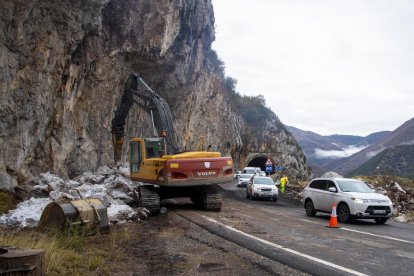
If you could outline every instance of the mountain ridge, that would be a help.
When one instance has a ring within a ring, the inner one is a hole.
[[[342,175],[348,175],[353,174],[354,170],[360,171],[365,169],[356,169],[363,165],[378,154],[387,149],[403,145],[409,145],[414,144],[414,117],[405,122],[393,131],[381,131],[370,134],[366,136],[344,135],[333,135],[323,136],[310,131],[304,131],[294,127],[287,126],[288,129],[299,143],[308,159],[310,165],[313,171],[316,176],[320,175],[327,171],[334,171]],[[382,155],[375,158],[374,160],[382,160],[381,156],[386,153],[382,153]],[[366,166],[370,167],[369,164],[375,163],[373,160]],[[386,167],[393,167],[388,162]],[[397,151],[399,155],[401,151]],[[342,153],[344,156],[340,157]]]
[[[333,162],[327,165],[328,169],[335,171],[343,175],[350,173],[354,169],[358,167],[385,149],[404,144],[408,144],[409,145],[414,143],[414,117],[404,123],[385,137],[379,141],[360,151],[350,156],[345,158],[340,164]]]

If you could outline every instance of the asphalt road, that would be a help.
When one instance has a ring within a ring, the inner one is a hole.
[[[302,206],[290,200],[286,200],[281,197],[278,202],[246,199],[245,188],[238,188],[234,182],[222,184],[223,207],[221,212],[210,212],[198,211],[181,204],[174,211],[184,218],[202,227],[211,233],[245,248],[260,255],[304,272],[315,275],[414,275],[414,225],[389,221],[384,225],[376,225],[373,220],[363,220],[344,225],[338,229],[328,228],[330,216],[321,214],[314,217],[307,217]]]

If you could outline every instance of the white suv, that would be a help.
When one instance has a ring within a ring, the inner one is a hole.
[[[304,188],[303,197],[303,202],[307,216],[315,216],[316,212],[320,212],[331,213],[333,204],[337,205],[337,215],[339,222],[345,223],[350,222],[352,218],[361,219],[374,219],[376,223],[383,224],[391,217],[393,210],[393,206],[391,201],[387,196],[377,193],[369,186],[365,183],[358,180],[346,178],[315,178]]]
[[[278,189],[271,177],[265,177],[257,175],[253,175],[247,185],[246,192],[246,197],[250,199],[261,198],[271,199],[276,202],[278,198]]]

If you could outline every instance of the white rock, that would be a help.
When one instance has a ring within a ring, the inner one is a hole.
[[[397,217],[394,217],[394,220],[398,222],[401,222],[406,223],[408,221],[405,215],[406,214],[402,214]]]
[[[84,183],[88,182],[88,179],[93,176],[92,172],[87,172],[83,173],[80,177],[79,175],[76,179],[76,181],[79,181],[80,183]]]
[[[130,201],[133,200],[129,195],[124,192],[120,190],[114,189],[109,192],[112,197],[112,198],[117,199],[121,199]]]
[[[89,182],[93,184],[100,184],[104,181],[107,176],[105,175],[90,175],[92,176],[88,177],[87,182]]]
[[[107,175],[115,174],[116,172],[112,169],[107,166],[102,166],[97,169],[97,174],[108,176]]]
[[[32,228],[36,227],[39,220],[43,211],[47,204],[51,202],[51,198],[33,198],[33,197],[28,200],[18,204],[16,209],[9,211],[9,213],[0,217],[0,224],[7,226],[19,226],[23,228]]]
[[[72,180],[68,180],[70,181],[66,182],[66,185],[70,188],[75,188],[81,186],[81,183],[77,182],[79,181]]]
[[[71,200],[76,199],[71,194],[55,191],[51,191],[49,194],[50,198],[54,200],[68,199]]]
[[[399,184],[400,183],[394,182],[390,185],[393,186],[396,188],[401,192],[405,193],[407,192],[403,189],[402,188]]]
[[[327,178],[331,177],[332,178],[340,178],[344,177],[335,172],[331,171],[328,172],[325,172],[321,177]]]
[[[41,177],[39,181],[39,185],[48,185],[48,190],[51,191],[62,191],[66,190],[67,187],[64,180],[58,176],[50,173],[51,172],[48,172],[40,175]]]
[[[122,176],[117,175],[117,176],[112,177],[107,179],[104,184],[105,184],[105,187],[109,189],[118,189],[122,190],[126,192],[128,191],[132,191],[132,182],[128,179]]]
[[[94,184],[95,185],[88,184],[84,184],[76,188],[77,192],[78,190],[82,198],[89,198],[94,196],[107,194],[107,189],[104,185]]]
[[[112,222],[123,220],[131,220],[137,212],[130,207],[131,206],[125,205],[115,204],[111,204],[111,206],[107,209],[108,217],[109,221]]]
[[[45,184],[40,184],[33,186],[33,187],[32,191],[47,192],[49,192],[49,185]]]
[[[118,166],[118,170],[120,174],[125,176],[129,176],[130,174],[129,162],[127,163],[123,163]]]

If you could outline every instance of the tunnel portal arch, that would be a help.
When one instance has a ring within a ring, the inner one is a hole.
[[[266,166],[266,162],[269,158],[271,160],[272,164],[272,166],[275,166],[276,163],[275,162],[271,156],[267,154],[251,154],[247,157],[246,162],[244,167],[260,167],[262,171],[265,171]],[[273,174],[276,172],[272,171],[271,174]]]

